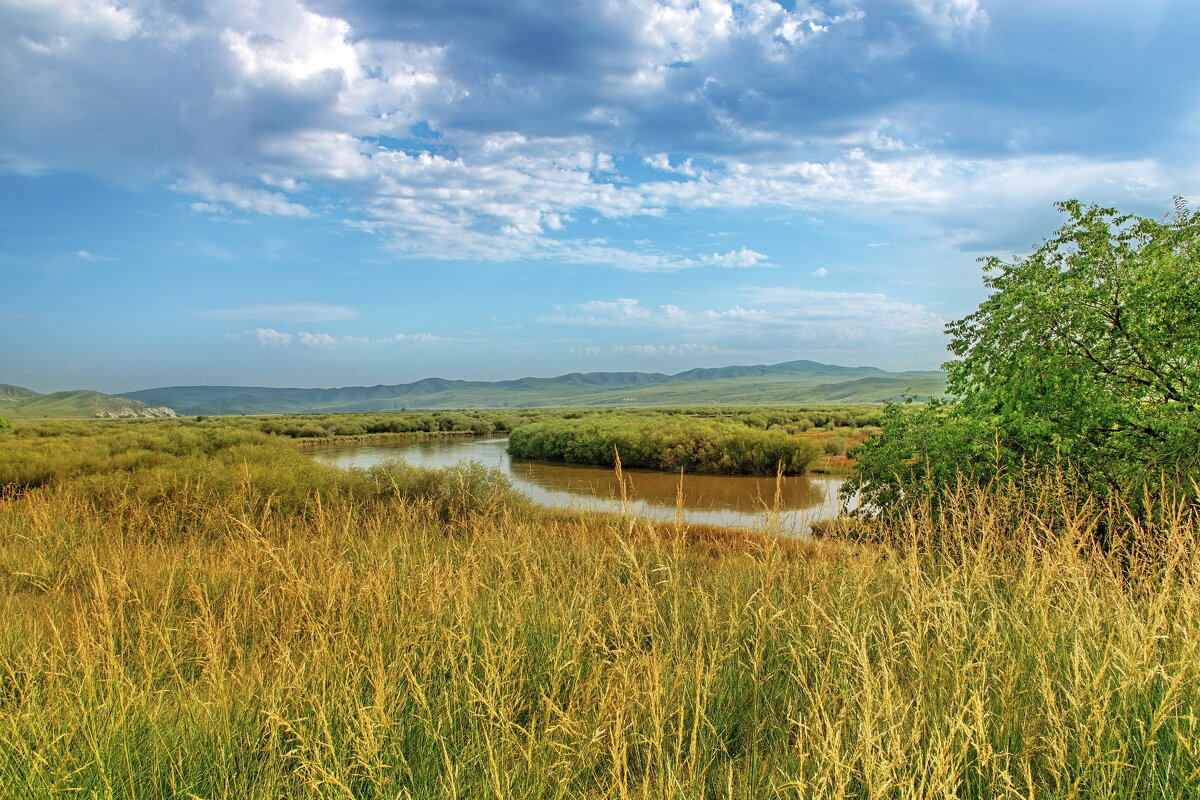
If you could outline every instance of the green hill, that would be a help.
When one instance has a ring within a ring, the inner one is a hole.
[[[138,417],[172,417],[176,415],[170,408],[154,407],[140,401],[126,397],[110,395],[90,390],[78,390],[41,394],[22,387],[0,384],[0,412],[11,418],[115,418]]]
[[[878,402],[909,394],[923,399],[945,393],[945,375],[938,371],[889,372],[873,367],[847,367],[797,360],[781,364],[694,369],[676,374],[629,372],[572,373],[550,378],[531,377],[491,382],[428,378],[406,384],[320,389],[213,386],[180,386],[129,392],[120,396],[152,405],[168,406],[183,414],[236,414],[369,411],[411,409],[564,407],[589,406],[743,405]]]
[[[23,387],[6,384],[0,384],[0,409],[6,408],[8,403],[13,403],[32,398],[38,397],[39,393]]]

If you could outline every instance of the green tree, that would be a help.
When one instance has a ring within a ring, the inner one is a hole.
[[[890,409],[881,437],[858,451],[863,470],[855,484],[877,508],[915,495],[904,491],[904,482],[918,479],[938,485],[965,475],[980,478],[1053,464],[1067,469],[1084,490],[1094,493],[1135,490],[1160,483],[1164,474],[1195,474],[1200,463],[1200,217],[1177,199],[1175,213],[1162,222],[1074,201],[1058,204],[1068,221],[1027,257],[983,259],[986,285],[993,291],[976,312],[947,326],[955,359],[947,363],[948,389],[959,401],[936,410]]]
[[[990,419],[1003,434],[1007,447],[1026,457],[1053,452],[1099,480],[1116,483],[1157,472],[1196,465],[1197,405],[1200,401],[1200,216],[1177,201],[1176,214],[1166,222],[1118,214],[1117,210],[1071,202],[1059,204],[1070,220],[1028,257],[1005,262],[995,258],[985,259],[986,285],[995,291],[975,313],[948,326],[956,359],[946,365],[949,390],[961,398],[961,413],[977,419]]]
[[[12,424],[8,417],[0,414],[0,433],[7,432],[11,432],[13,428]]]

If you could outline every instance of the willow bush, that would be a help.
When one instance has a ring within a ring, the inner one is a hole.
[[[613,466],[618,458],[623,466],[698,473],[762,475],[803,473],[822,451],[811,441],[795,438],[784,432],[758,429],[737,422],[679,417],[650,418],[620,415],[612,415],[599,418],[535,423],[518,428],[510,434],[508,449],[513,457],[573,463]]]

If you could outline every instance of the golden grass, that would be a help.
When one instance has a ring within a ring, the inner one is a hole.
[[[796,543],[693,527],[497,507],[445,521],[423,500],[315,493],[301,506],[281,507],[258,494],[249,470],[243,483],[216,492],[190,478],[159,493],[122,491],[118,477],[102,497],[69,480],[0,499],[0,795],[7,797],[239,798],[1067,798],[1200,796],[1200,601],[1196,518],[1184,505],[1144,521],[1143,550],[1104,555],[1086,543],[1098,509],[1016,499],[1000,491],[962,490],[949,512],[894,521],[883,544],[860,547]]]

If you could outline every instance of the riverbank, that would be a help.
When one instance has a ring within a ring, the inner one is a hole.
[[[642,469],[601,467],[511,458],[504,437],[490,437],[422,438],[392,441],[331,443],[321,447],[307,447],[304,452],[323,463],[343,467],[374,468],[397,460],[420,467],[441,468],[472,461],[501,471],[519,491],[541,506],[614,511],[670,523],[681,515],[690,523],[759,530],[771,529],[777,535],[806,536],[811,521],[837,516],[841,481],[835,477],[781,476],[764,477],[693,474]]]
[[[481,435],[472,431],[409,431],[411,432],[338,435],[290,439],[294,445],[301,448],[342,443],[369,442],[408,441],[418,439],[427,439],[477,437]]]

